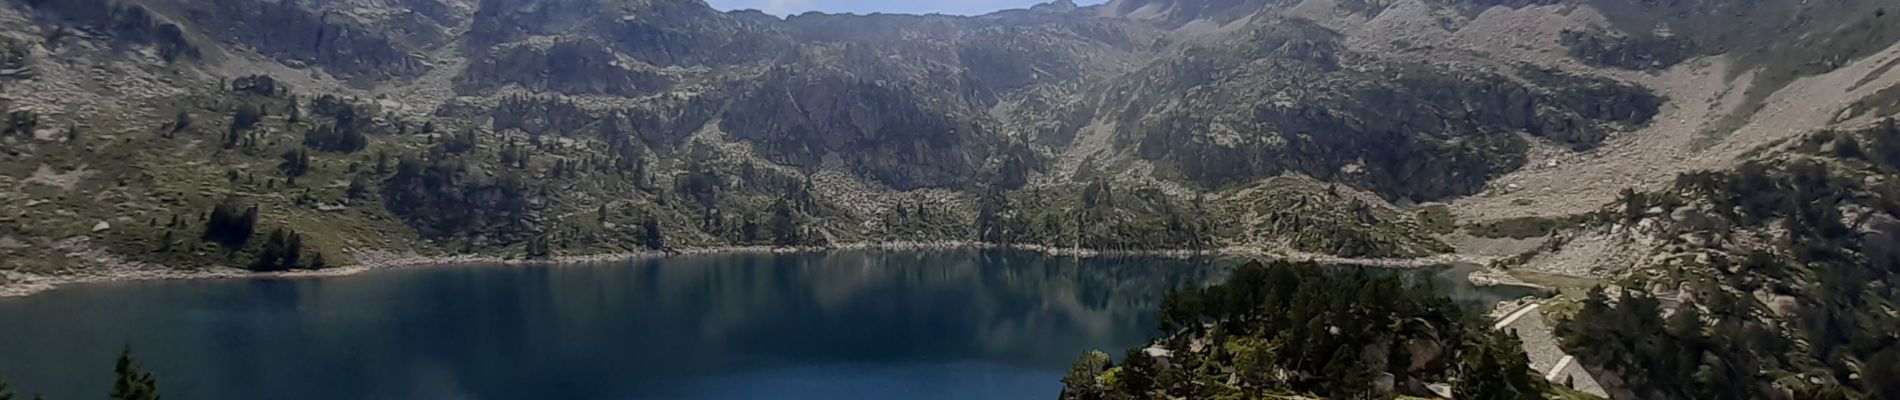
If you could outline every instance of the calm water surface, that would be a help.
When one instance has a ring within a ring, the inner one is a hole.
[[[109,389],[113,358],[129,342],[168,399],[1006,399],[1053,399],[1069,360],[1088,349],[1120,349],[1143,343],[1153,331],[1152,309],[1169,287],[1216,282],[1232,267],[1227,261],[1142,258],[1080,259],[1007,251],[884,252],[855,251],[800,255],[730,254],[563,267],[460,266],[397,270],[326,279],[157,282],[78,286],[20,299],[0,299],[0,375],[22,394],[45,393],[49,400],[103,398]],[[1527,293],[1472,288],[1457,269],[1407,272],[1434,281],[1449,295],[1475,305]]]

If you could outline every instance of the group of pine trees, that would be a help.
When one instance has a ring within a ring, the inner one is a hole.
[[[1309,393],[1339,399],[1389,398],[1397,394],[1429,396],[1423,383],[1457,380],[1459,399],[1537,399],[1549,385],[1527,368],[1528,360],[1513,335],[1468,322],[1470,316],[1427,284],[1414,284],[1397,277],[1338,270],[1319,264],[1278,261],[1271,264],[1250,263],[1240,267],[1222,284],[1173,292],[1165,297],[1156,316],[1164,337],[1147,346],[1129,349],[1119,365],[1099,351],[1079,357],[1064,380],[1063,400],[1199,398],[1260,398],[1267,394]],[[1414,347],[1449,349],[1433,359],[1412,359]]]
[[[6,112],[5,124],[0,126],[0,136],[24,136],[29,137],[35,133],[40,123],[40,117],[36,112],[29,110],[10,110]]]
[[[157,381],[154,375],[141,369],[133,358],[129,347],[121,352],[114,369],[116,376],[112,387],[108,393],[108,400],[159,400],[161,397],[159,393]],[[4,381],[0,381],[0,400],[15,400],[15,395]],[[42,396],[34,396],[33,400],[43,400]]]
[[[368,140],[365,134],[355,125],[322,124],[306,132],[303,144],[307,148],[326,152],[339,153],[352,153],[364,149],[368,144]]]
[[[215,206],[208,216],[205,230],[201,236],[204,241],[218,244],[230,249],[238,249],[243,247],[248,243],[255,232],[255,228],[258,220],[258,208],[254,205],[244,208],[236,198],[228,198]]]
[[[328,266],[322,254],[306,248],[301,234],[293,230],[279,228],[273,230],[262,245],[256,258],[251,265],[251,270],[270,272],[297,269],[321,269]]]
[[[257,205],[243,206],[238,198],[232,197],[220,202],[207,214],[204,233],[199,237],[205,242],[217,244],[225,248],[228,254],[236,254],[248,248],[257,230],[259,216]],[[294,230],[278,228],[273,230],[257,248],[255,257],[248,266],[255,271],[284,271],[294,269],[321,269],[329,266],[321,254],[305,247],[303,236]],[[161,251],[171,251],[174,239],[172,232],[168,230],[161,246]],[[170,226],[173,230],[183,225],[175,217]]]

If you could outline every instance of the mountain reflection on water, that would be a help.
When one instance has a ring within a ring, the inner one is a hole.
[[[718,254],[602,264],[541,267],[465,266],[406,269],[327,279],[155,282],[82,286],[0,303],[0,374],[22,393],[43,393],[53,400],[101,396],[110,385],[111,361],[122,345],[130,342],[169,398],[208,399],[462,398],[483,399],[969,398],[1048,399],[1059,389],[1058,378],[1073,357],[1089,349],[1120,349],[1141,343],[1153,335],[1153,309],[1167,289],[1222,279],[1234,262],[1137,257],[1080,259],[1025,252],[975,250],[919,252],[857,251],[802,254]],[[1445,293],[1475,304],[1528,293],[1471,287],[1456,269],[1400,272],[1434,280]]]

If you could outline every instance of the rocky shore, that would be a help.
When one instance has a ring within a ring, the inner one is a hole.
[[[1003,248],[1035,252],[1058,257],[1128,257],[1132,256],[1181,258],[1203,256],[1217,256],[1302,261],[1386,268],[1419,268],[1461,263],[1482,263],[1487,260],[1453,254],[1411,259],[1359,259],[1254,247],[1231,247],[1203,250],[1101,250],[1030,245],[1006,245],[964,241],[855,243],[824,247],[733,246],[670,249],[663,251],[608,253],[557,257],[545,260],[531,260],[495,255],[426,255],[412,252],[402,253],[379,250],[361,250],[351,253],[357,263],[329,269],[279,272],[257,272],[231,267],[184,269],[127,260],[98,250],[74,254],[97,268],[73,268],[58,274],[38,274],[0,270],[0,298],[23,297],[69,285],[142,281],[217,279],[289,279],[337,277],[387,269],[468,264],[489,264],[519,266],[567,264],[606,263],[642,259],[694,255],[750,253],[755,254],[788,254],[856,250],[909,251],[936,251]]]

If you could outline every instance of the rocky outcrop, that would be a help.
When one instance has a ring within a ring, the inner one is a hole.
[[[1223,24],[1254,15],[1266,7],[1297,4],[1297,1],[1281,0],[1115,0],[1105,6],[1112,14],[1133,19],[1150,21],[1166,27],[1173,28],[1197,21],[1206,21],[1216,24]]]
[[[394,174],[384,183],[382,191],[385,207],[415,230],[424,238],[439,242],[459,241],[470,246],[504,246],[524,240],[531,228],[529,189],[520,177],[509,171],[491,173],[460,160],[448,159],[429,161],[406,159],[399,163]]]
[[[520,131],[533,135],[556,134],[577,134],[598,119],[570,101],[560,98],[508,97],[498,104],[491,112],[493,130],[497,132]]]
[[[790,42],[780,33],[764,24],[775,21],[721,13],[698,1],[686,0],[643,0],[621,1],[579,0],[483,0],[466,37],[471,50],[533,36],[556,35],[579,35],[598,39],[630,58],[657,66],[729,64],[770,60],[789,47]]]
[[[184,12],[206,36],[227,38],[235,45],[245,46],[294,66],[315,66],[339,77],[375,80],[418,76],[430,69],[430,65],[412,49],[397,42],[385,34],[346,15],[321,12],[300,7],[296,2],[263,2],[251,0],[206,0],[180,3],[185,7]]]
[[[1413,65],[1392,65],[1342,49],[1336,33],[1308,22],[1293,20],[1262,23],[1238,40],[1188,49],[1182,57],[1139,73],[1143,77],[1112,90],[1111,104],[1121,104],[1122,140],[1138,148],[1142,158],[1173,163],[1187,180],[1218,188],[1291,171],[1357,185],[1394,199],[1429,200],[1473,193],[1482,188],[1490,178],[1522,166],[1527,145],[1517,134],[1525,133],[1581,150],[1600,144],[1610,133],[1644,125],[1657,113],[1662,99],[1643,89],[1606,80],[1571,76],[1551,71],[1525,70],[1514,76]]]
[[[164,20],[162,16],[139,4],[130,4],[107,0],[21,0],[28,6],[50,18],[44,18],[54,26],[49,31],[64,33],[49,36],[49,46],[56,46],[57,36],[71,33],[72,28],[102,33],[119,43],[145,45],[153,47],[164,61],[172,62],[182,59],[196,59],[202,56],[201,49],[185,36],[184,29],[178,24]]]
[[[536,92],[552,92],[580,95],[585,94],[627,96],[641,96],[662,90],[672,85],[672,79],[637,61],[627,59],[599,42],[587,40],[562,41],[546,46],[523,44],[494,50],[492,54],[472,60],[466,70],[456,80],[456,91],[467,94],[478,93],[512,84]]]
[[[938,81],[877,79],[902,72],[897,65],[882,73],[852,73],[833,66],[815,67],[782,65],[771,69],[761,81],[739,90],[725,115],[723,128],[729,135],[754,142],[775,161],[802,166],[820,166],[830,161],[844,165],[872,179],[900,189],[927,187],[960,187],[970,184],[988,150],[986,121],[969,104],[957,100],[974,98],[970,93],[976,89],[961,71],[939,69],[919,76],[934,76]],[[885,62],[862,48],[845,48],[841,65],[867,66]]]
[[[788,49],[790,43],[782,34],[752,20],[737,18],[715,11],[698,1],[662,0],[616,2],[619,9],[608,15],[610,19],[596,19],[594,28],[622,52],[633,58],[655,65],[722,65],[755,62],[774,59]]]
[[[1668,68],[1695,55],[1691,46],[1682,39],[1652,35],[1628,35],[1612,32],[1572,31],[1563,31],[1562,44],[1569,49],[1572,57],[1594,65],[1636,70],[1655,70]]]

